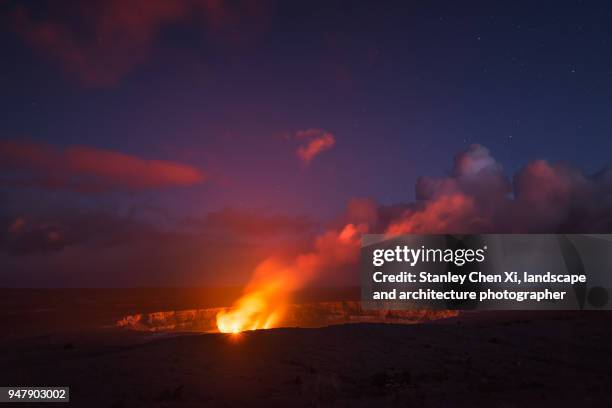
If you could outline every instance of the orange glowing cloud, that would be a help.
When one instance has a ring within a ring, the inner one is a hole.
[[[205,175],[198,169],[192,166],[175,162],[162,160],[150,160],[119,152],[82,146],[72,147],[63,150],[41,143],[14,141],[0,141],[0,169],[5,170],[9,176],[2,181],[4,185],[15,186],[34,186],[52,189],[64,189],[82,192],[95,192],[111,190],[140,190],[193,185],[205,181]]]
[[[398,219],[393,221],[388,227],[386,231],[386,236],[395,236],[403,234],[450,233],[459,233],[464,232],[466,221],[475,217],[476,207],[472,198],[459,193],[442,196],[433,201],[427,202],[423,209],[419,210],[408,210]]]
[[[323,152],[332,148],[335,144],[335,138],[332,133],[318,129],[308,129],[296,133],[296,139],[300,140],[304,140],[305,144],[300,146],[297,151],[298,156],[305,164],[309,164],[316,156]]]

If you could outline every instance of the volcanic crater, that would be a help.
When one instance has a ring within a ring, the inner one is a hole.
[[[394,311],[366,310],[362,308],[359,301],[328,301],[326,302],[314,302],[289,305],[282,318],[274,327],[291,327],[314,328],[340,324],[369,322],[371,323],[415,324],[458,316],[459,311],[441,310],[406,310]],[[141,331],[163,332],[167,331],[204,332],[218,332],[217,323],[217,315],[221,312],[226,312],[232,309],[227,307],[178,310],[173,310],[127,315],[118,320],[115,325],[119,328]]]

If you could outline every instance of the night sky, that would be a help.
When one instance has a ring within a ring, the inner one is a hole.
[[[611,163],[612,139],[612,3],[605,1],[503,2],[338,2],[148,0],[77,2],[0,0],[0,42],[0,261],[6,266],[0,274],[1,286],[96,286],[240,284],[268,253],[307,245],[317,233],[341,223],[355,198],[369,198],[380,218],[395,218],[394,210],[436,199],[414,190],[419,176],[458,180],[465,194],[482,199],[462,182],[461,152],[469,152],[510,185],[525,185],[526,174],[538,174],[534,192],[549,187],[549,171],[528,163],[543,159],[569,183],[558,181],[567,203],[556,192],[546,199],[546,205],[567,205],[557,220],[524,231],[610,232],[610,172],[597,173]],[[574,222],[582,210],[604,224]],[[492,220],[483,231],[506,231],[506,225]],[[499,196],[514,199],[520,193],[505,186]],[[433,232],[448,232],[446,223]]]

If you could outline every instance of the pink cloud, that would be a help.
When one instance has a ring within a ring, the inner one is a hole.
[[[298,149],[297,152],[298,157],[306,164],[308,164],[318,155],[323,152],[332,148],[335,144],[335,138],[332,133],[318,129],[310,129],[306,130],[303,130],[296,133],[296,139],[305,141]]]
[[[5,170],[5,176],[0,182],[5,185],[14,186],[34,186],[52,189],[64,189],[82,192],[94,192],[110,190],[140,190],[193,185],[205,181],[205,174],[193,166],[165,160],[150,160],[119,152],[82,146],[72,147],[63,150],[41,143],[14,141],[0,141],[0,169]]]

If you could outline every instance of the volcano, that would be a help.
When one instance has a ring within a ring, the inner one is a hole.
[[[423,311],[377,312],[362,310],[358,301],[308,300],[291,304],[279,324],[286,327],[249,331],[237,335],[216,333],[216,315],[224,309],[213,305],[230,304],[233,292],[221,297],[221,291],[164,289],[112,290],[0,290],[0,324],[10,329],[1,333],[0,384],[69,384],[72,406],[84,407],[315,406],[429,406],[433,407],[530,406],[536,400],[539,406],[609,406],[610,366],[612,353],[612,314],[605,312],[469,312],[456,313]]]

